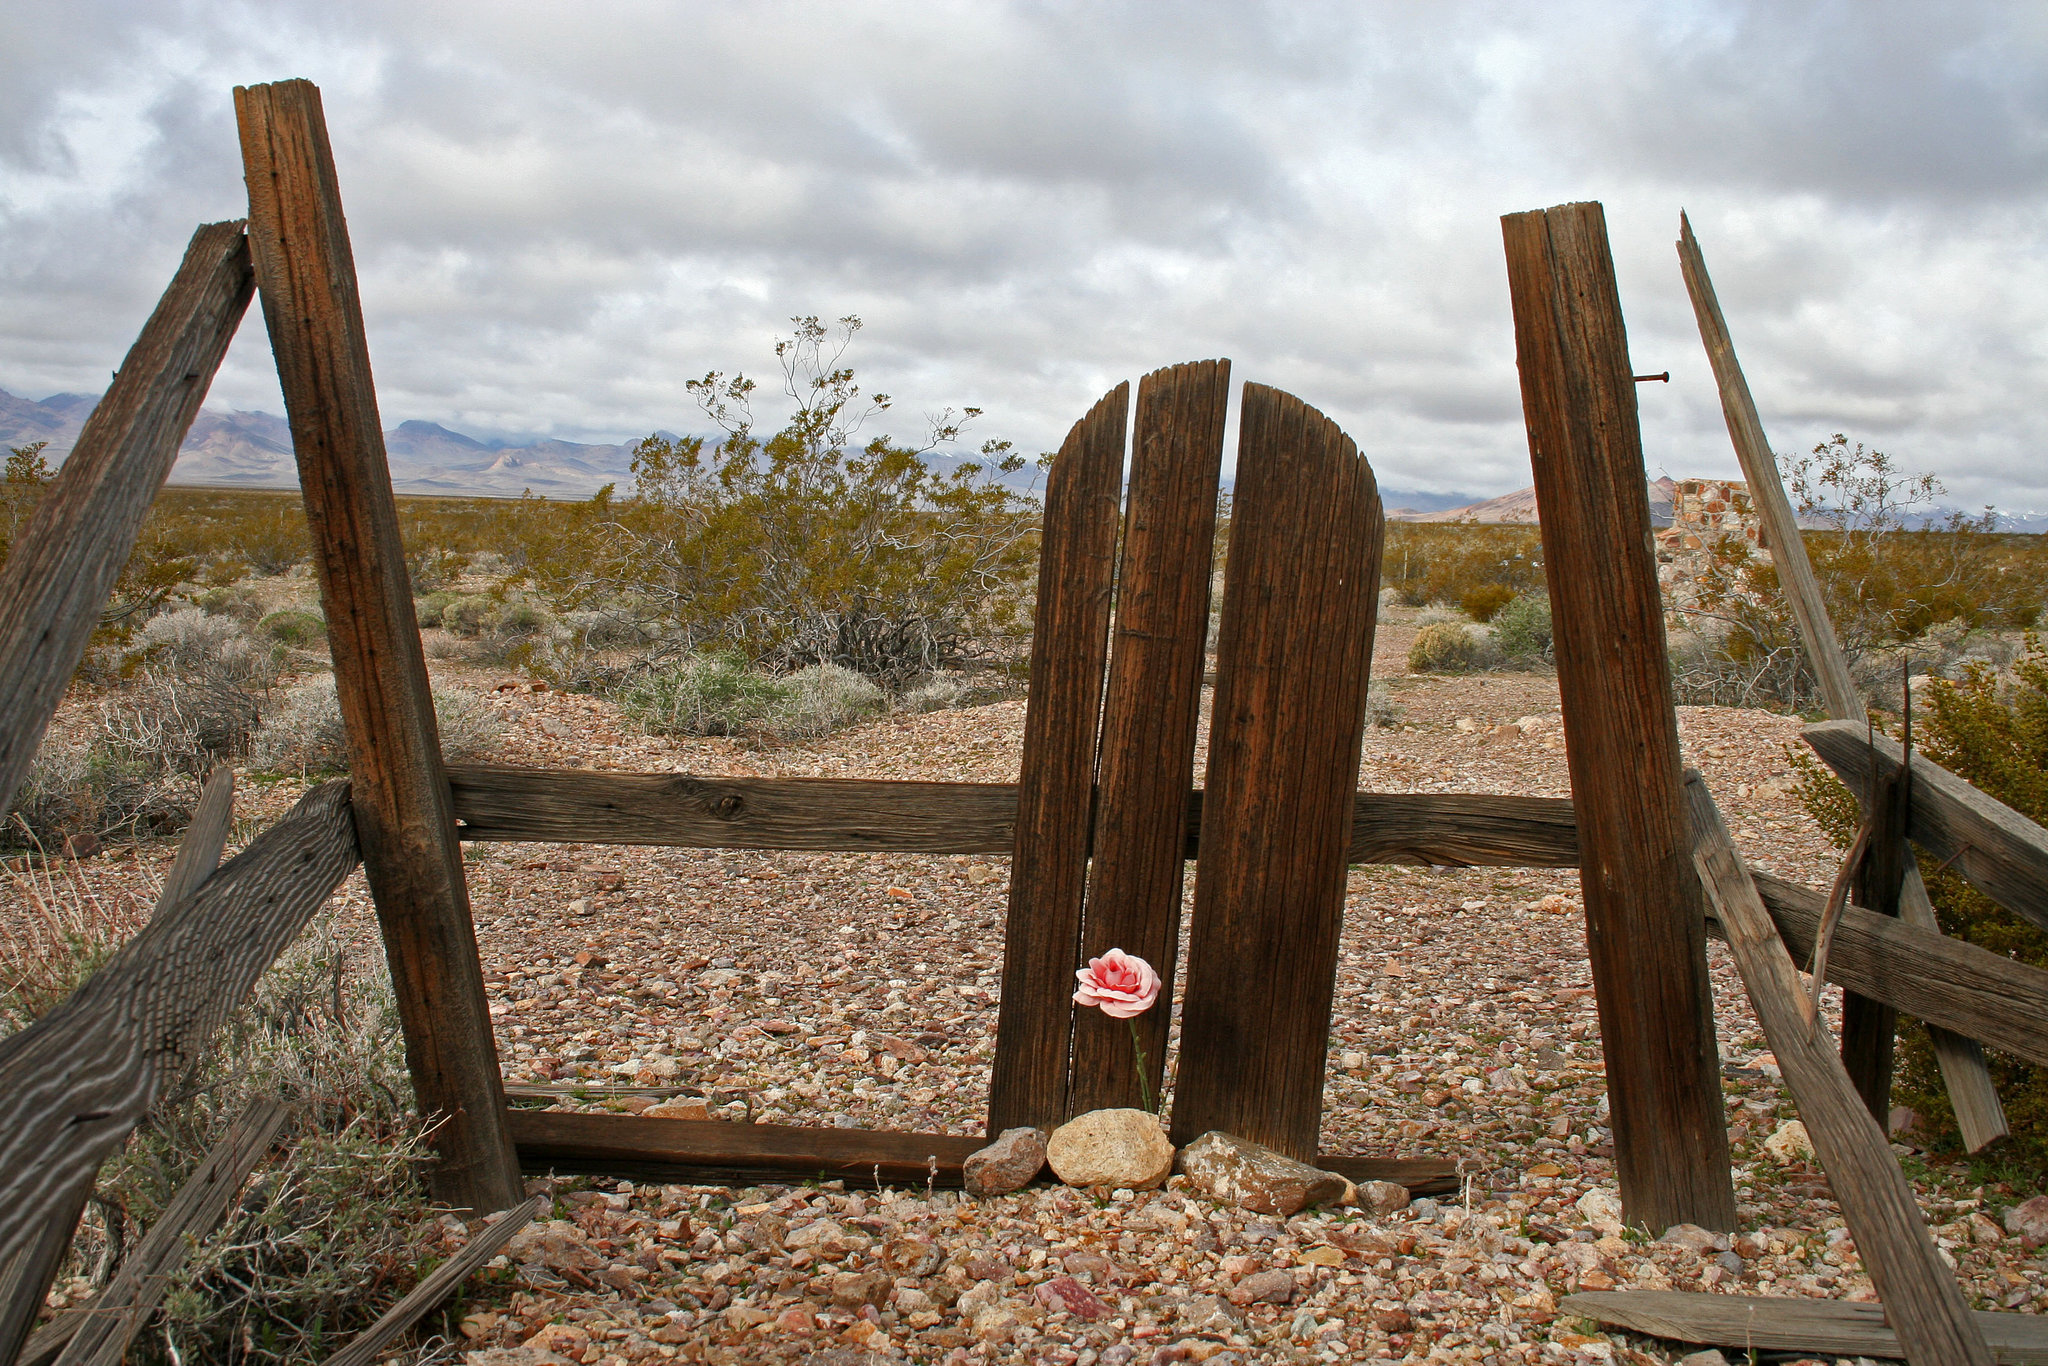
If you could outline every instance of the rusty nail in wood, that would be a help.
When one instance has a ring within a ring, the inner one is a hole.
[[[1668,383],[1670,379],[1670,372],[1668,371],[1656,374],[1635,375],[1631,377],[1636,382],[1658,381]]]

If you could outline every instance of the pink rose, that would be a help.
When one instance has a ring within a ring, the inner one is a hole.
[[[1146,1011],[1154,1004],[1161,986],[1160,976],[1144,959],[1125,954],[1120,948],[1112,948],[1103,957],[1091,959],[1087,968],[1076,972],[1080,986],[1074,997],[1075,1004],[1096,1007],[1112,1018],[1129,1019]]]

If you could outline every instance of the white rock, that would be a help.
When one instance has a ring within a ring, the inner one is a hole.
[[[1576,1203],[1576,1207],[1588,1223],[1597,1227],[1605,1225],[1621,1226],[1624,1208],[1618,1193],[1602,1188],[1593,1188],[1585,1192]]]
[[[1815,1153],[1805,1125],[1801,1121],[1793,1120],[1782,1124],[1763,1144],[1764,1150],[1775,1161],[1781,1164],[1789,1164],[1814,1158]]]
[[[1162,1131],[1157,1117],[1139,1109],[1111,1109],[1086,1112],[1056,1129],[1047,1144],[1047,1161],[1057,1176],[1069,1185],[1088,1187],[1152,1188],[1163,1182],[1172,1170],[1175,1150]]]

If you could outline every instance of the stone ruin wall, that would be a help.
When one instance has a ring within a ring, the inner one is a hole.
[[[1727,537],[1741,537],[1752,555],[1768,561],[1770,557],[1746,484],[1742,481],[1689,479],[1678,482],[1672,501],[1672,524],[1653,532],[1658,575],[1670,628],[1684,627],[1683,610],[1695,606],[1699,596],[1697,580],[1712,565],[1715,546]]]

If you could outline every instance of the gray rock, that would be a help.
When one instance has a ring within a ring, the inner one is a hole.
[[[1729,1366],[1728,1359],[1718,1349],[1708,1348],[1688,1355],[1679,1359],[1678,1366]]]
[[[1161,1184],[1172,1171],[1175,1150],[1162,1131],[1157,1116],[1138,1109],[1108,1109],[1086,1112],[1056,1129],[1047,1143],[1046,1158],[1057,1176],[1071,1186],[1147,1189]]]
[[[2048,1195],[2034,1197],[2006,1212],[2005,1227],[2009,1234],[2037,1242],[2048,1241]]]
[[[991,1144],[969,1155],[963,1164],[963,1184],[969,1193],[979,1197],[999,1196],[1021,1189],[1036,1177],[1046,1162],[1047,1134],[1034,1126],[1007,1129]]]
[[[1398,1183],[1374,1180],[1362,1183],[1355,1188],[1356,1193],[1353,1203],[1378,1215],[1391,1214],[1407,1208],[1412,1204],[1407,1189]]]
[[[1237,1330],[1243,1323],[1242,1314],[1223,1296],[1211,1294],[1197,1297],[1179,1307],[1177,1319],[1179,1325],[1184,1331],[1225,1335]]]
[[[1728,1237],[1689,1223],[1681,1223],[1669,1227],[1657,1241],[1662,1244],[1677,1246],[1702,1255],[1712,1252],[1725,1252],[1730,1250],[1731,1243]]]
[[[1346,1178],[1287,1157],[1261,1145],[1221,1131],[1209,1131],[1182,1150],[1178,1165],[1194,1188],[1219,1201],[1260,1213],[1289,1217],[1306,1206],[1336,1201],[1349,1184]]]

